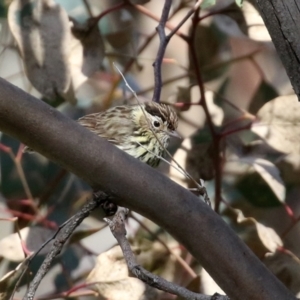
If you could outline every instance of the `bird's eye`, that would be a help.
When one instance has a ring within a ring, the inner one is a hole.
[[[153,123],[154,127],[160,127],[160,123],[158,121],[154,121]]]

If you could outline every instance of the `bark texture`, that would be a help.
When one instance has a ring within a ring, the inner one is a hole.
[[[271,37],[280,58],[286,70],[288,76],[299,101],[300,101],[300,42],[299,44],[300,36],[300,0],[256,0],[257,8],[258,8]]]

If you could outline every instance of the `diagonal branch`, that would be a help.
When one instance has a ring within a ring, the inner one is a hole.
[[[33,300],[37,289],[40,283],[49,270],[53,261],[60,253],[63,247],[67,242],[70,237],[74,231],[81,223],[92,211],[106,202],[107,202],[109,197],[103,192],[99,192],[93,195],[93,198],[84,205],[79,212],[75,214],[72,218],[60,226],[53,238],[54,242],[49,252],[43,262],[38,271],[31,282],[27,291],[23,299],[26,300]],[[30,259],[32,260],[35,255]],[[43,245],[40,250],[42,249]]]
[[[160,42],[160,43],[157,55],[154,64],[153,62],[154,71],[155,89],[154,87],[153,101],[158,102],[160,101],[160,97],[162,86],[162,84],[161,67],[164,55],[168,42],[166,38],[165,30],[165,26],[168,19],[169,14],[172,2],[172,0],[165,0],[165,3],[162,12],[161,18],[159,24],[156,28],[157,31],[159,36]]]
[[[172,0],[165,0],[165,2],[159,24],[156,29],[158,33],[160,41],[159,47],[155,61],[153,64],[154,70],[154,76],[155,84],[153,98],[152,100],[156,102],[160,102],[160,96],[162,88],[162,81],[161,68],[166,48],[169,42],[172,37],[180,28],[194,13],[198,11],[198,9],[203,1],[204,0],[198,0],[193,7],[189,10],[185,16],[171,31],[167,36],[165,33],[165,29],[172,2]],[[187,39],[185,36],[181,35],[182,38],[186,40]]]
[[[252,252],[217,214],[190,192],[181,187],[162,174],[128,155],[89,131],[48,105],[28,94],[4,80],[0,78],[0,130],[20,140],[26,144],[80,177],[97,190],[102,190],[109,195],[117,197],[115,202],[131,209],[150,219],[173,235],[203,266],[230,298],[247,300],[254,299],[270,300],[277,299],[296,299],[275,276],[271,274]]]
[[[125,214],[127,213],[123,210],[119,210],[112,220],[109,219],[105,219],[109,226],[112,233],[117,240],[121,248],[129,270],[138,278],[142,281],[149,285],[153,287],[161,290],[181,297],[185,299],[202,300],[228,300],[230,299],[226,296],[214,294],[213,297],[201,294],[189,291],[189,290],[176,284],[169,282],[161,277],[153,274],[142,267],[138,264],[132,251],[129,242],[126,237],[126,231],[124,221],[126,217]]]

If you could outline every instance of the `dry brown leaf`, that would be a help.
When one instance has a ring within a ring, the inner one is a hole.
[[[201,271],[200,277],[201,283],[201,291],[203,294],[210,295],[217,293],[221,295],[225,295],[225,293],[214,280],[207,272],[206,270],[202,268]]]
[[[257,115],[259,122],[253,123],[251,130],[264,139],[265,139],[268,144],[277,150],[289,154],[293,154],[300,155],[300,105],[295,95],[290,96],[286,96],[278,97],[264,105],[259,111]]]
[[[96,265],[87,278],[87,283],[95,283],[92,287],[99,293],[101,297],[112,300],[117,300],[121,299],[126,300],[137,300],[142,299],[147,300],[156,298],[156,294],[152,288],[150,288],[139,279],[130,277],[127,265],[124,258],[121,250],[119,246],[115,246],[115,247],[106,252],[101,254],[98,256]]]
[[[29,80],[35,88],[45,96],[50,99],[67,94],[68,100],[74,102],[75,98],[72,92],[71,80],[68,60],[70,41],[70,27],[67,13],[58,5],[52,0],[13,0],[9,7],[8,14],[8,19],[11,32],[16,40],[24,62],[25,70]]]
[[[300,261],[296,256],[291,253],[285,253],[277,251],[276,253],[267,255],[263,261],[266,265],[287,287],[290,290],[295,294],[299,295],[300,291]]]
[[[226,211],[226,215],[229,216],[232,221],[236,223],[238,233],[241,238],[252,250],[258,257],[263,257],[267,253],[274,253],[278,247],[283,245],[281,238],[278,235],[273,229],[262,224],[258,222],[253,218],[244,216],[241,210],[235,209],[231,209]]]
[[[248,36],[252,39],[257,41],[270,42],[271,38],[267,29],[259,13],[250,2],[246,1],[243,2],[242,11],[243,11],[247,26],[248,30]]]
[[[42,245],[45,242],[53,235],[53,231],[45,228],[39,227],[26,227],[20,230],[21,238],[22,236],[22,241],[20,240],[18,233],[11,234],[0,240],[0,256],[1,256],[11,261],[18,262],[24,260],[24,252],[22,246],[22,242],[23,241],[27,249],[32,252],[38,250]],[[48,253],[49,248],[53,242],[51,242],[38,253],[40,254],[44,254]]]
[[[224,110],[219,106],[214,103],[214,93],[210,91],[207,91],[205,94],[207,104],[210,116],[211,119],[215,126],[219,126],[223,123],[224,117]]]
[[[27,266],[26,261],[24,261],[21,263],[13,270],[4,275],[0,280],[0,300],[4,300],[12,298],[11,297],[11,293],[12,293],[15,286],[15,283],[19,277],[22,273],[25,267],[26,268]]]

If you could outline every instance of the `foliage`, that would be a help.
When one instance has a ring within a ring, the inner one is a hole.
[[[172,104],[177,108],[180,119],[179,131],[183,139],[172,143],[170,149],[176,160],[196,181],[204,180],[214,208],[228,223],[253,251],[295,294],[299,294],[299,260],[300,250],[297,241],[300,181],[299,130],[300,110],[288,79],[272,45],[266,29],[254,6],[249,2],[237,1],[216,1],[207,0],[175,34],[170,41],[163,60],[163,88],[160,101]],[[30,0],[25,2],[14,0],[9,4],[1,4],[0,76],[41,99],[68,116],[75,119],[87,113],[96,112],[121,103],[135,103],[135,99],[125,86],[121,76],[114,67],[114,63],[120,68],[141,101],[150,100],[153,92],[153,72],[152,67],[159,44],[155,28],[161,15],[163,1],[104,1]],[[78,178],[55,165],[39,154],[23,154],[23,144],[2,134],[0,144],[1,181],[0,208],[2,226],[0,248],[2,277],[0,287],[0,293],[4,294],[12,285],[11,280],[25,266],[16,264],[23,261],[25,256],[38,249],[47,238],[82,205],[91,192],[89,187]],[[92,294],[117,299],[124,288],[124,283],[132,282],[131,288],[148,298],[155,298],[156,294],[128,276],[123,260],[115,248],[101,255],[95,268],[95,255],[112,247],[116,243],[107,230],[99,217],[95,214],[86,220],[48,274],[48,285],[39,293],[48,297]],[[129,223],[129,231],[141,262],[149,270],[185,286],[192,285],[195,291],[217,292],[219,287],[204,278],[208,276],[198,263],[167,234],[155,225],[132,213]],[[194,5],[194,1],[178,0],[174,1],[166,28],[171,31]],[[163,163],[160,169],[186,188],[195,188],[195,183],[174,169]],[[36,260],[28,268],[34,273],[40,262]],[[110,285],[101,282],[106,271],[109,275]],[[116,268],[117,260],[121,269],[110,271]],[[44,248],[40,257],[48,251]],[[25,278],[20,285],[27,284]]]

